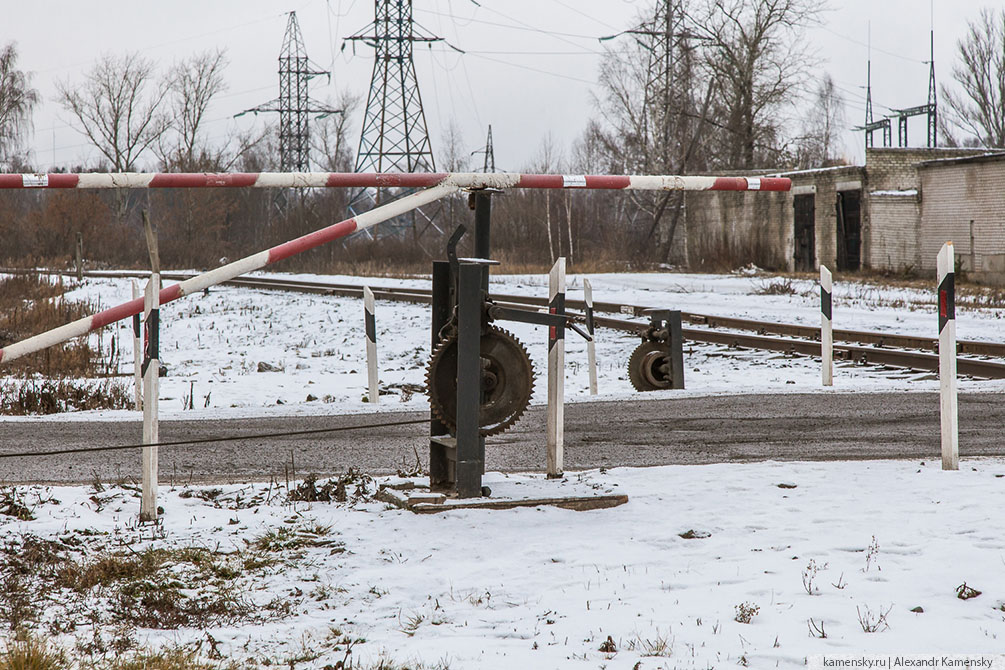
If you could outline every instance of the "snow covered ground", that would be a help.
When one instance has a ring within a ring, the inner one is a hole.
[[[363,402],[367,387],[362,302],[355,299],[218,286],[205,295],[191,296],[162,307],[161,355],[170,375],[161,380],[161,416],[168,420],[184,414],[186,418],[371,412],[377,409],[425,409],[425,396],[401,392],[400,385],[422,385],[429,352],[428,306],[377,301],[377,331],[381,381],[393,393],[376,406]],[[698,313],[819,325],[818,288],[809,280],[778,280],[769,276],[662,274],[589,274],[596,301],[669,307]],[[822,392],[818,359],[767,352],[732,350],[726,347],[693,343],[685,347],[686,392],[662,392],[673,397],[729,393]],[[835,285],[834,326],[839,328],[937,336],[934,292],[839,283]],[[602,328],[596,335],[600,399],[621,399],[633,394],[625,369],[629,355],[640,340],[628,334]],[[838,361],[832,392],[863,392],[881,390],[937,390],[933,375],[892,372]],[[1003,309],[957,310],[959,338],[1001,342]],[[570,332],[567,338],[567,402],[589,399],[585,341]],[[107,308],[130,299],[129,279],[88,279],[67,297],[94,300]],[[545,403],[546,329],[523,324],[505,323],[527,345],[539,377],[533,402]],[[547,296],[547,276],[494,276],[494,292]],[[103,334],[106,350],[113,333],[124,354],[120,371],[132,372],[131,324],[123,322]],[[960,389],[1005,390],[1005,381],[961,381]],[[373,279],[373,286],[429,286],[426,280]],[[358,278],[339,276],[281,275],[334,283],[357,282]],[[776,281],[788,281],[795,293],[787,295],[760,294]],[[79,418],[122,419],[131,412],[84,412]],[[581,298],[583,275],[569,277],[569,298]],[[280,369],[276,372],[258,372],[260,362]],[[189,393],[194,394],[193,411],[184,410]]]
[[[547,481],[536,475],[487,475],[495,495],[518,490],[577,493],[590,490],[628,494],[629,503],[613,509],[578,512],[547,507],[418,515],[367,500],[351,504],[289,502],[270,484],[162,490],[163,536],[136,527],[137,494],[114,487],[100,494],[78,488],[35,489],[25,497],[60,501],[35,505],[36,521],[0,520],[3,542],[29,532],[48,538],[83,538],[82,560],[93,560],[103,549],[131,556],[150,548],[206,547],[222,562],[246,560],[264,533],[278,529],[307,540],[302,548],[267,550],[278,562],[230,578],[265,621],[163,631],[137,629],[133,641],[139,645],[198,644],[208,653],[208,632],[222,656],[285,668],[326,668],[345,658],[347,637],[358,667],[489,668],[802,668],[811,655],[1001,653],[1005,639],[1005,462],[973,459],[958,472],[943,472],[937,462],[775,463],[662,467],[570,473],[564,482]],[[69,649],[75,639],[92,640],[92,627],[82,620],[75,631],[54,637]],[[48,616],[56,618],[73,598],[53,593]],[[116,606],[95,595],[88,611],[102,613]],[[965,583],[983,594],[963,601],[956,590]],[[216,587],[191,583],[189,597],[204,596]],[[102,633],[110,638],[116,629],[108,623]],[[283,602],[283,616],[269,616]]]
[[[135,645],[201,644],[200,654],[216,653],[259,667],[326,668],[345,658],[347,644],[360,667],[543,668],[799,668],[815,655],[1001,653],[1005,643],[1005,461],[966,458],[958,472],[943,472],[934,461],[723,464],[591,471],[548,482],[538,474],[485,476],[497,497],[511,490],[627,493],[630,502],[614,509],[578,512],[547,507],[420,516],[374,501],[368,493],[352,503],[291,502],[275,483],[161,489],[162,527],[137,527],[138,497],[129,487],[20,488],[36,519],[28,521],[0,515],[0,546],[16,547],[28,533],[64,544],[84,564],[112,551],[129,557],[148,548],[202,547],[223,563],[270,551],[274,560],[245,563],[229,581],[260,616],[192,628],[132,630]],[[222,287],[163,308],[162,353],[171,373],[161,381],[161,414],[164,419],[348,412],[425,408],[424,396],[387,395],[377,408],[361,401],[366,389],[361,301]],[[772,277],[648,274],[590,276],[596,299],[677,308],[693,312],[815,324],[819,318],[815,283],[793,279],[792,295],[761,295]],[[688,391],[664,394],[911,391],[937,389],[933,378],[839,364],[833,390],[820,389],[818,360],[689,344],[686,356]],[[932,292],[836,284],[835,327],[934,335],[937,322]],[[425,307],[378,301],[378,341],[383,384],[421,384],[429,345]],[[116,635],[114,602],[101,590],[85,595],[48,594],[43,619],[73,618],[66,608],[81,606],[80,622],[51,638],[71,650],[81,639]],[[638,340],[612,331],[598,332],[601,400],[632,395],[623,366]],[[1001,341],[1002,309],[958,310],[959,337]],[[569,334],[568,401],[588,398],[585,346]],[[130,298],[127,280],[88,280],[70,296],[98,299],[105,308]],[[546,294],[546,277],[495,277],[496,292]],[[512,324],[541,372],[544,368],[544,330]],[[1003,382],[962,380],[962,390],[1005,391]],[[212,581],[186,584],[185,596],[195,598],[219,586]],[[134,415],[123,411],[85,413],[94,421]],[[283,534],[303,540],[284,545],[260,540]],[[963,601],[956,592],[964,583],[982,594]],[[583,277],[570,277],[570,297],[578,297]],[[128,352],[128,323],[115,334]],[[405,285],[424,281],[381,280],[373,285]],[[278,367],[281,372],[257,372],[259,361]],[[191,387],[196,410],[181,409]],[[2,421],[34,421],[58,418],[6,418]],[[545,399],[541,382],[534,401]]]

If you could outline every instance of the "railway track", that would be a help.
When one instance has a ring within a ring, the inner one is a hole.
[[[682,312],[683,322],[699,327],[682,329],[685,339],[698,342],[811,356],[820,355],[820,329],[816,327]],[[834,359],[867,364],[931,371],[938,371],[938,339],[917,336],[834,329]],[[957,369],[960,375],[982,378],[1005,378],[1005,361],[992,359],[1005,359],[1005,343],[960,340],[956,343],[958,352]],[[232,286],[356,297],[362,297],[362,285],[275,278],[241,277],[224,283]],[[377,299],[427,304],[431,298],[429,289],[370,286]],[[547,306],[545,297],[492,294],[492,300],[510,307],[534,310]],[[594,312],[640,316],[654,307],[595,301]],[[640,332],[648,324],[621,318],[594,316],[598,326],[629,332]],[[137,271],[86,272],[86,276],[144,278],[149,273]],[[566,307],[580,320],[584,320],[584,301],[566,298]],[[182,281],[195,275],[185,273],[164,272],[162,279]]]

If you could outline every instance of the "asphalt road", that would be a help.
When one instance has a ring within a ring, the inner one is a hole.
[[[565,469],[572,470],[600,467],[714,463],[769,460],[938,459],[940,454],[938,395],[929,393],[749,395],[568,404],[565,409]],[[424,467],[428,459],[428,426],[418,424],[304,436],[263,438],[160,448],[160,475],[162,483],[265,480],[303,474],[334,475],[352,467],[374,474],[393,472],[400,467],[414,465],[417,453]],[[72,455],[0,458],[0,482],[85,483],[139,478],[140,449]],[[67,448],[130,444],[140,442],[140,422],[0,421],[0,455]],[[160,422],[160,440],[166,441],[281,432],[426,418],[426,413],[386,413],[370,415]],[[960,457],[983,455],[1005,456],[1005,394],[960,394]],[[487,440],[487,469],[504,471],[545,469],[545,409],[536,406],[509,432]]]

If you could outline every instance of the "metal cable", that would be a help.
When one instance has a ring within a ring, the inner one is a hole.
[[[394,422],[347,426],[286,432],[231,436],[226,436],[145,444],[137,444],[97,447],[84,447],[58,450],[10,453],[0,454],[0,459],[39,456],[47,456],[80,453],[98,452],[151,447],[193,445],[220,442],[278,437],[288,437],[354,430],[419,424],[429,422],[428,418]]]

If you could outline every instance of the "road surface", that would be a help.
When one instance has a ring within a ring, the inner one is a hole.
[[[938,396],[933,393],[827,394],[740,395],[567,404],[565,412],[565,469],[570,471],[597,467],[698,464],[768,460],[940,459]],[[334,475],[353,467],[376,475],[414,466],[416,450],[423,466],[428,463],[427,425],[419,424],[306,436],[260,438],[187,446],[163,447],[160,451],[160,478],[163,483],[248,481],[307,474]],[[140,449],[83,454],[0,459],[0,482],[89,483],[139,479]],[[67,448],[139,443],[140,422],[75,421],[69,417],[64,421],[0,421],[0,454]],[[391,412],[365,415],[217,420],[161,421],[160,434],[162,442],[225,435],[250,435],[426,418],[423,412]],[[960,394],[960,457],[984,455],[1005,456],[1001,431],[1005,421],[1005,394]],[[487,469],[504,471],[544,470],[545,409],[534,406],[511,431],[487,440]]]

